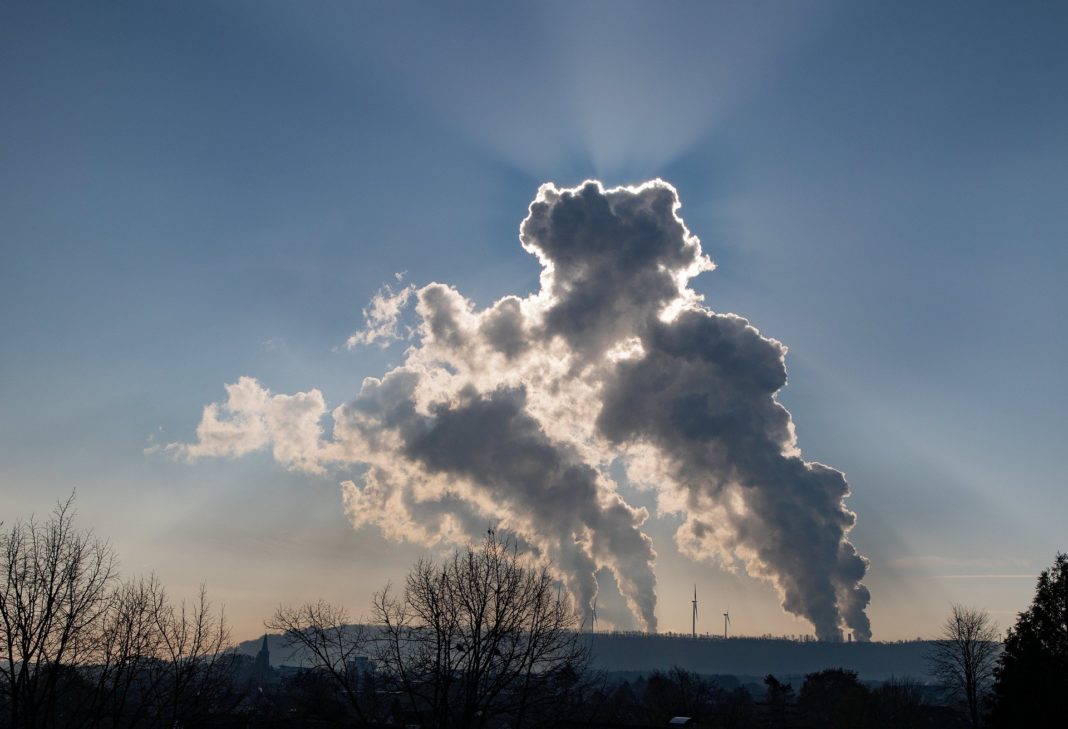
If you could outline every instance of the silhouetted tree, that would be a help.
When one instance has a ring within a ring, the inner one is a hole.
[[[609,691],[604,703],[603,720],[621,722],[627,720],[633,721],[643,714],[643,708],[639,697],[629,681],[625,680]]]
[[[65,727],[151,727],[184,725],[229,708],[227,700],[237,703],[230,686],[236,653],[229,647],[229,631],[222,612],[213,613],[203,585],[196,599],[173,604],[156,576],[127,581],[109,595],[107,609],[94,637],[94,649],[80,665],[67,667],[78,672],[83,698],[77,705],[71,699],[73,681],[65,689],[69,714]]]
[[[11,727],[123,727],[184,725],[220,708],[229,690],[232,651],[227,650],[229,636],[224,617],[211,611],[203,586],[197,601],[172,605],[155,576],[119,583],[112,548],[89,532],[74,527],[73,497],[58,504],[48,521],[19,521],[0,535],[0,700]]]
[[[869,710],[867,714],[867,725],[875,729],[908,729],[925,726],[925,701],[921,685],[909,679],[891,679],[872,691],[869,698]]]
[[[287,645],[300,655],[302,663],[314,669],[331,684],[334,690],[344,697],[353,714],[365,724],[373,715],[374,691],[361,691],[367,684],[370,677],[360,673],[358,659],[367,653],[369,646],[369,636],[364,626],[352,624],[345,608],[320,601],[296,607],[280,607],[271,620],[265,624],[268,629],[281,632]]]
[[[719,690],[716,682],[677,666],[667,672],[655,671],[647,678],[643,699],[647,712],[647,719],[652,723],[662,724],[673,716],[679,715],[688,716],[700,721],[708,720],[715,714]]]
[[[972,728],[979,727],[982,716],[982,704],[991,684],[995,664],[1001,647],[999,632],[985,611],[953,604],[950,614],[944,623],[940,639],[936,641],[928,657],[932,672],[939,680],[951,697],[955,697],[964,703]]]
[[[285,687],[291,701],[294,713],[301,718],[326,720],[339,723],[347,720],[351,713],[344,700],[339,699],[338,687],[335,678],[325,671],[317,668],[307,668],[300,671],[286,682]]]
[[[773,674],[768,674],[763,681],[767,689],[766,700],[775,725],[780,727],[785,726],[786,718],[786,706],[793,700],[795,692],[791,684],[780,682]]]
[[[748,691],[739,686],[727,691],[715,680],[677,666],[666,672],[654,671],[644,682],[639,717],[649,724],[661,725],[674,716],[688,716],[696,722],[696,726],[720,729],[743,729],[753,725],[755,719],[752,698]],[[632,721],[637,717],[633,714],[624,718]]]
[[[217,614],[213,613],[203,584],[196,600],[189,602],[184,600],[176,606],[169,604],[165,599],[156,617],[161,643],[160,655],[162,672],[159,712],[168,726],[183,725],[208,715],[225,697],[234,664],[234,653],[230,646],[229,629],[222,611]]]
[[[438,727],[483,727],[502,716],[509,716],[511,726],[519,728],[527,722],[542,722],[538,717],[580,695],[578,684],[588,665],[589,651],[576,631],[579,622],[570,604],[560,598],[549,570],[529,563],[512,542],[500,539],[491,529],[480,546],[463,549],[441,564],[428,559],[420,560],[408,575],[403,595],[397,595],[388,587],[374,597],[374,616],[382,631],[376,655],[384,677],[407,696],[412,711],[426,717],[423,723]]]
[[[31,727],[54,722],[58,686],[63,675],[62,667],[79,665],[93,652],[97,632],[108,605],[108,592],[116,579],[115,558],[112,548],[90,532],[74,527],[73,496],[58,504],[51,515],[44,523],[32,517],[26,522],[18,521],[0,535],[0,651],[0,690],[4,693],[12,726]]]
[[[752,696],[745,688],[738,686],[728,691],[722,690],[718,692],[716,711],[714,715],[714,725],[723,729],[747,729],[755,724],[755,714]]]
[[[89,675],[94,685],[84,712],[92,717],[91,725],[117,725],[135,727],[149,724],[156,719],[152,701],[161,691],[162,673],[160,662],[162,636],[158,626],[160,616],[167,601],[162,585],[154,576],[126,581],[112,592],[102,621]]]
[[[1030,608],[1019,614],[1016,624],[1009,630],[995,675],[993,722],[995,726],[1011,728],[1053,726],[1068,715],[1068,554],[1057,553],[1053,566],[1043,571],[1038,579],[1034,598]]]
[[[835,668],[807,674],[799,694],[798,704],[802,714],[812,726],[839,729],[855,729],[862,726],[869,692],[859,681],[856,672],[839,668]]]

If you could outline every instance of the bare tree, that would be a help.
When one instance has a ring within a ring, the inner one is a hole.
[[[73,496],[58,504],[48,520],[18,521],[0,535],[0,699],[12,727],[62,726],[73,727],[102,727],[171,726],[214,709],[228,684],[233,657],[224,615],[212,612],[203,586],[197,601],[172,605],[156,576],[119,582],[112,548],[88,531],[74,528]]]
[[[172,604],[158,579],[153,575],[126,581],[111,593],[106,614],[98,627],[95,652],[79,672],[81,687],[89,686],[81,703],[71,707],[80,721],[68,720],[70,726],[103,727],[173,726],[197,719],[213,710],[226,709],[219,703],[229,688],[234,655],[229,645],[229,632],[222,612],[213,614],[203,585],[195,601]]]
[[[376,655],[386,676],[408,697],[410,709],[437,727],[483,727],[499,716],[509,716],[517,728],[551,703],[558,705],[584,673],[589,661],[589,650],[577,634],[578,620],[571,605],[561,599],[548,568],[531,565],[510,541],[501,540],[491,529],[480,546],[460,550],[442,564],[426,559],[419,561],[407,577],[404,595],[397,595],[388,587],[375,596],[373,611],[382,631]]]
[[[948,690],[964,702],[972,727],[979,727],[981,718],[980,707],[983,696],[988,691],[992,681],[993,672],[1001,647],[1000,636],[996,626],[984,610],[954,605],[943,626],[940,639],[936,641],[928,657],[932,672]]]
[[[202,585],[196,600],[189,602],[184,600],[176,606],[169,605],[164,599],[155,617],[161,647],[159,669],[164,672],[160,683],[160,713],[168,726],[200,717],[209,712],[222,697],[234,667],[235,653],[230,645],[230,633],[222,610],[215,614],[207,597],[206,588]]]
[[[77,714],[84,717],[83,725],[91,727],[108,726],[138,727],[153,720],[152,705],[158,694],[161,675],[159,664],[162,647],[162,637],[157,626],[158,617],[166,607],[166,597],[162,585],[153,575],[127,581],[111,592],[107,609],[99,627],[95,652],[84,674],[92,686]]]
[[[358,661],[367,651],[369,638],[365,626],[352,624],[344,607],[331,605],[323,601],[295,607],[280,607],[272,618],[265,623],[267,629],[281,632],[288,647],[301,656],[302,663],[328,676],[332,684],[344,697],[359,720],[366,724],[369,714],[373,714],[374,690],[365,690],[371,677],[360,671]]]
[[[6,696],[12,725],[33,727],[46,722],[55,723],[57,682],[64,668],[80,666],[95,652],[98,627],[109,605],[109,591],[117,577],[113,549],[90,532],[74,528],[73,496],[59,503],[47,521],[41,522],[32,517],[27,522],[17,521],[0,536],[0,689]]]

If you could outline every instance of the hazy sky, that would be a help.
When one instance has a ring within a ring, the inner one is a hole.
[[[193,441],[203,405],[225,399],[224,385],[248,374],[276,393],[320,389],[331,408],[354,398],[363,380],[402,362],[405,345],[344,348],[370,298],[399,272],[416,285],[445,281],[484,308],[503,295],[536,292],[540,267],[518,242],[518,226],[542,182],[628,184],[660,176],[678,188],[683,219],[718,266],[691,283],[713,311],[738,313],[788,347],[789,384],[779,398],[792,412],[805,456],[845,471],[858,521],[850,539],[870,561],[871,616],[876,640],[932,635],[952,601],[986,607],[1004,627],[1029,602],[1035,576],[1066,543],[1067,492],[1063,470],[1068,252],[1068,13],[1057,3],[467,3],[255,3],[3,4],[0,14],[0,521],[41,512],[76,488],[81,521],[115,543],[126,574],[155,570],[175,595],[191,594],[202,579],[227,610],[238,638],[252,637],[277,604],[322,596],[364,612],[373,591],[401,577],[425,547],[386,540],[375,526],[353,531],[342,509],[339,482],[353,475],[290,473],[265,454],[188,462],[152,449],[155,444]],[[689,630],[691,588],[696,581],[706,630],[716,632],[728,607],[739,633],[800,633],[811,626],[784,614],[770,586],[679,555],[671,540],[677,518],[647,524],[656,548],[660,630]],[[622,599],[606,594],[598,616],[629,626]],[[653,507],[649,494],[627,492],[630,503]]]

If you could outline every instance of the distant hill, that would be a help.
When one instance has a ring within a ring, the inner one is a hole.
[[[931,646],[930,641],[848,643],[811,641],[806,642],[771,638],[720,638],[700,637],[695,640],[689,637],[616,633],[599,633],[592,636],[594,663],[597,667],[612,671],[644,671],[679,666],[699,673],[762,676],[772,673],[780,677],[797,676],[827,668],[844,668],[856,671],[862,680],[878,681],[907,676],[920,681],[932,681],[925,658]]]
[[[676,665],[703,674],[746,676],[763,676],[770,672],[780,677],[799,676],[826,668],[844,668],[856,671],[861,679],[867,681],[883,681],[893,677],[909,677],[923,682],[932,681],[925,658],[932,645],[930,641],[847,643],[740,637],[728,639],[705,637],[695,639],[673,635],[651,635],[636,633],[586,633],[582,636],[591,643],[594,667],[614,672],[646,672],[656,669],[668,669]],[[272,665],[299,665],[301,656],[285,646],[282,636],[272,635],[267,638]],[[255,655],[262,645],[262,636],[237,645],[239,654]]]

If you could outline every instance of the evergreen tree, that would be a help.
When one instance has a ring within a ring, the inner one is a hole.
[[[855,729],[862,726],[869,692],[859,680],[857,672],[840,668],[834,668],[807,674],[799,694],[798,704],[802,714],[811,726],[827,729]]]
[[[1008,728],[1058,726],[1068,714],[1068,555],[1059,552],[1052,567],[1042,572],[1038,580],[1035,597],[1030,608],[1019,615],[1017,622],[1007,635],[1004,650],[996,670],[995,697],[993,720],[995,726]]]

